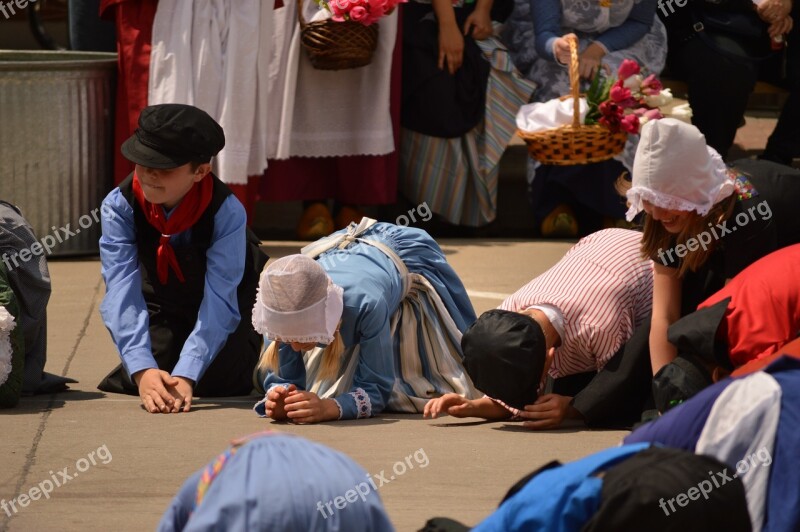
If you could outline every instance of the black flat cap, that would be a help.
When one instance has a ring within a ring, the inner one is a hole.
[[[496,309],[485,312],[466,332],[462,338],[462,348],[464,355],[464,365],[475,386],[482,392],[511,406],[520,409],[535,401],[545,361],[546,349],[544,334],[539,324],[529,316],[515,312]]]
[[[224,132],[220,125],[204,111],[196,107],[182,104],[162,104],[147,107],[141,111],[138,123],[139,126],[131,137],[122,144],[121,152],[130,161],[150,168],[163,169],[174,168],[192,162],[207,162],[225,146]]]

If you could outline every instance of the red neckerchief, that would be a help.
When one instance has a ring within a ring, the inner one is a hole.
[[[168,276],[168,268],[172,268],[180,282],[185,282],[184,278],[173,249],[169,242],[171,236],[182,232],[192,227],[199,219],[210,203],[213,191],[213,179],[209,174],[199,182],[194,185],[182,199],[168,220],[163,205],[149,203],[145,198],[138,177],[134,171],[133,182],[133,193],[147,220],[161,235],[157,252],[157,273],[159,281],[162,285],[166,284]]]

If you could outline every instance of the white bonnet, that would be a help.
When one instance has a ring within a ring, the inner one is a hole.
[[[283,342],[318,343],[331,343],[343,310],[343,289],[333,283],[326,272],[318,262],[304,255],[291,255],[277,260],[268,265],[261,273],[257,296],[252,316],[252,322],[256,331],[264,335],[269,339]]]
[[[734,181],[727,167],[718,153],[706,144],[705,138],[696,127],[676,119],[665,118],[648,122],[643,126],[633,165],[632,186],[626,193],[630,206],[625,217],[629,222],[642,210],[644,200],[663,209],[686,211],[695,211],[704,217],[714,205],[734,192]]]

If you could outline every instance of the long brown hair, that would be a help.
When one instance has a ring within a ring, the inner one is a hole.
[[[324,348],[319,374],[316,380],[323,381],[333,379],[337,376],[344,347],[338,327],[333,336],[333,341]],[[273,341],[267,348],[262,355],[258,365],[258,371],[269,370],[273,372],[276,376],[279,375],[279,356],[278,351],[281,343],[277,341]]]
[[[713,206],[705,216],[701,216],[693,211],[689,213],[689,221],[681,232],[676,235],[668,232],[660,222],[645,213],[641,249],[642,257],[652,259],[657,262],[659,258],[659,252],[664,252],[673,249],[679,245],[685,245],[688,240],[696,238],[702,233],[710,230],[716,225],[730,218],[739,194],[735,192],[729,196]],[[714,237],[705,249],[698,247],[694,250],[687,250],[687,254],[683,257],[678,270],[678,274],[681,278],[689,271],[696,271],[705,263],[716,248],[718,238]],[[615,188],[623,196],[632,185],[623,175],[617,180]]]

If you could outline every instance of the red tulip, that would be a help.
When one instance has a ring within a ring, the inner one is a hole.
[[[629,59],[624,59],[622,62],[618,70],[618,79],[623,80],[623,81],[629,77],[637,74],[640,72],[640,68],[637,62]]]

